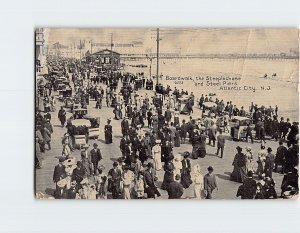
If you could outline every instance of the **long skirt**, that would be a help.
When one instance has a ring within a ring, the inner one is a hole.
[[[115,119],[119,120],[120,119],[122,118],[122,112],[120,110],[116,110],[114,111],[115,115]]]
[[[153,157],[155,164],[155,169],[158,171],[162,169],[161,154],[162,153],[155,153]]]
[[[193,146],[192,154],[192,158],[195,159],[200,158],[198,157],[203,158],[204,158],[206,154],[206,149],[203,147],[202,147],[195,145],[197,146]]]
[[[158,131],[158,123],[157,122],[153,122],[153,130],[156,134]]]
[[[180,124],[179,121],[179,117],[174,117],[174,125],[176,126]]]
[[[111,132],[106,131],[105,134],[105,143],[108,144],[112,143],[112,136]]]
[[[202,187],[204,186],[200,184],[195,184],[194,187],[194,191],[195,199],[204,199],[205,195],[204,196],[204,191]]]
[[[192,183],[190,172],[186,171],[185,171],[181,173],[181,183],[184,188],[188,188]]]
[[[230,176],[231,180],[232,180],[236,182],[243,183],[246,178],[247,178],[246,167],[242,167],[234,166],[233,172],[231,174],[231,178]]]
[[[130,186],[131,185],[124,185],[123,188],[123,198],[126,199],[131,199]]]
[[[174,144],[175,147],[180,147],[180,137],[178,136],[179,137],[175,137]]]
[[[165,172],[163,180],[161,187],[161,189],[166,190],[168,189],[168,185],[173,181],[174,181],[174,176],[173,172],[167,172],[169,171]]]

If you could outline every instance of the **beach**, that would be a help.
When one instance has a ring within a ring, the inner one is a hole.
[[[164,85],[170,85],[171,88],[183,89],[194,93],[196,98],[200,98],[201,94],[215,93],[216,97],[225,101],[231,101],[239,107],[243,106],[247,109],[251,104],[251,102],[268,107],[277,105],[279,109],[279,116],[288,117],[293,121],[298,121],[299,117],[299,112],[298,108],[299,104],[298,95],[299,74],[298,72],[299,60],[293,59],[220,59],[205,59],[195,58],[193,59],[161,59],[159,66],[159,73],[162,77],[158,80]],[[138,61],[125,61],[125,72],[144,72],[145,76],[149,78],[150,68],[150,60],[140,60]],[[210,81],[209,77],[239,77],[238,81],[214,81]],[[156,60],[153,59],[151,69],[152,76],[156,75]],[[134,67],[130,65],[143,64],[148,66],[144,68]],[[263,77],[267,73],[267,78]],[[276,76],[272,77],[275,72]]]

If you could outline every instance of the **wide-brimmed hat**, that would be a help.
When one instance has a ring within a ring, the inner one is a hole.
[[[239,151],[242,151],[242,148],[239,146],[238,146],[235,148]]]
[[[182,157],[181,154],[177,154],[176,156],[175,154],[174,160],[177,161],[181,161]]]
[[[251,151],[253,149],[249,146],[246,146],[245,149],[247,151]]]
[[[70,158],[66,159],[63,163],[66,167],[69,166],[71,166],[75,164],[75,158]]]
[[[99,169],[103,170],[101,171],[105,170],[105,166],[103,165],[99,165],[98,168]]]
[[[65,187],[67,184],[67,183],[66,179],[62,179],[57,182],[57,186],[61,188]]]
[[[99,144],[95,143],[94,142],[93,147],[98,147],[98,145]]]
[[[79,183],[83,185],[86,184],[86,186],[89,182],[87,178],[85,178]]]

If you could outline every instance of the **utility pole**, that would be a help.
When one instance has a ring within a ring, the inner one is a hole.
[[[111,33],[111,45],[110,43],[111,47],[111,55],[110,59],[111,67],[111,72],[112,74],[113,66],[113,49],[112,51],[113,47],[113,33]]]
[[[157,63],[156,78],[156,85],[158,84],[159,70],[159,40],[160,42],[159,33],[159,28],[157,28],[157,40],[156,38],[157,44]]]
[[[92,51],[93,43],[92,45],[93,41],[92,40],[90,41],[91,45],[91,55],[93,53]]]

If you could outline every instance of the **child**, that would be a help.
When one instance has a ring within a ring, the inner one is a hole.
[[[143,199],[144,197],[144,178],[142,173],[140,172],[135,182],[135,190],[137,197],[137,199]]]
[[[106,199],[106,183],[107,177],[105,173],[103,172],[103,168],[99,168],[98,170],[98,174],[99,175],[95,176],[95,181],[96,187],[97,193],[98,191],[97,199]]]

